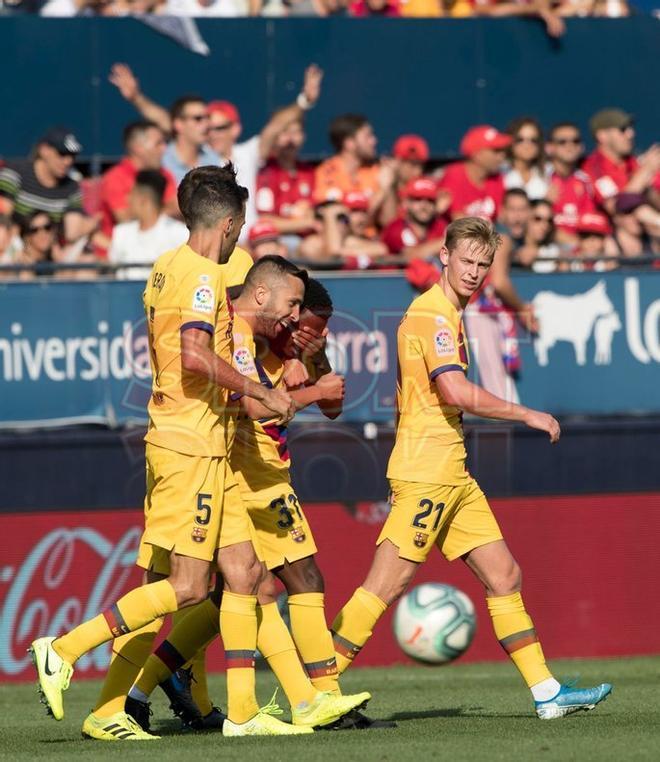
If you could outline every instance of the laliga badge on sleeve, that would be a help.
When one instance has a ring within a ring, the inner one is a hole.
[[[209,314],[213,311],[215,300],[213,288],[207,285],[199,286],[194,292],[192,303],[192,310],[200,313]]]
[[[251,354],[247,348],[243,347],[238,347],[234,352],[234,363],[236,368],[241,374],[249,376],[253,375],[257,373],[255,364]]]
[[[455,340],[451,331],[449,328],[442,328],[436,332],[434,339],[436,354],[440,357],[449,356],[455,354],[456,350]]]

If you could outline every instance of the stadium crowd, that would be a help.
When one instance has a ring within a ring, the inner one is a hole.
[[[437,280],[444,232],[450,220],[473,214],[496,222],[503,237],[501,261],[540,272],[568,269],[615,268],[621,258],[660,253],[660,144],[636,156],[634,117],[618,108],[605,108],[592,115],[588,126],[596,148],[587,156],[580,126],[567,120],[545,129],[534,117],[514,118],[503,132],[490,124],[469,127],[459,145],[460,160],[443,165],[432,156],[423,135],[401,135],[388,152],[379,153],[377,137],[366,115],[342,114],[331,121],[328,135],[335,154],[315,166],[299,159],[305,142],[305,114],[321,97],[323,72],[313,64],[305,71],[301,90],[294,102],[276,111],[257,135],[244,137],[238,107],[222,99],[207,102],[196,96],[179,97],[168,110],[145,95],[129,65],[114,64],[109,79],[119,95],[135,107],[136,119],[123,130],[124,157],[99,178],[83,178],[74,164],[83,148],[72,130],[55,126],[45,132],[28,159],[5,162],[0,169],[0,264],[27,266],[19,272],[4,270],[3,277],[29,278],[52,273],[51,263],[70,264],[65,277],[93,277],[98,270],[75,268],[76,264],[97,262],[128,266],[118,269],[118,277],[143,277],[145,270],[134,265],[151,263],[162,251],[182,243],[188,235],[177,206],[176,189],[186,172],[195,166],[233,163],[250,194],[242,242],[256,259],[275,252],[317,268],[369,269],[405,267],[411,283],[422,289]]]
[[[623,17],[631,14],[627,0],[533,0],[524,3],[513,0],[6,0],[5,5],[16,12],[35,13],[48,17],[101,16],[155,15],[200,18],[231,18],[252,16],[285,17],[324,17],[329,16],[374,17],[461,18],[479,16],[499,17],[524,16],[541,18],[550,34],[557,37],[565,32],[562,18],[579,16]]]

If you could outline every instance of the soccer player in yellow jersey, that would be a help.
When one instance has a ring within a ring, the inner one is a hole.
[[[288,591],[294,643],[272,597],[259,595],[257,645],[280,681],[290,702],[294,724],[315,727],[330,725],[365,704],[370,698],[368,692],[344,697],[339,691],[332,639],[326,624],[323,602],[323,579],[314,560],[316,548],[310,529],[290,481],[286,427],[271,419],[255,420],[254,402],[239,394],[234,394],[247,414],[240,414],[230,458],[244,504],[256,529],[258,544],[266,564],[284,583]],[[298,270],[278,255],[261,258],[249,272],[242,293],[234,302],[234,365],[243,375],[270,388],[284,387],[284,352],[276,353],[269,349],[269,344],[282,346],[282,338],[289,335],[280,310],[273,309],[272,294],[283,274]],[[212,596],[203,607],[193,611],[177,625],[149,659],[135,688],[145,697],[218,634],[217,619]],[[328,371],[312,385],[290,392],[298,409],[316,402],[333,418],[340,413],[344,389],[344,379]],[[316,328],[323,330],[332,310],[332,304],[321,283],[311,282],[311,291],[321,289],[325,294],[325,314],[320,320],[311,312],[310,319],[316,318]],[[308,282],[305,299],[312,304]],[[304,670],[295,646],[304,660]]]
[[[378,538],[376,552],[367,577],[338,615],[332,627],[339,671],[345,670],[366,643],[381,615],[401,596],[435,545],[449,561],[461,558],[485,587],[487,604],[497,639],[515,664],[532,693],[537,716],[548,720],[580,710],[592,709],[612,691],[610,684],[584,689],[561,685],[548,670],[534,626],[521,597],[521,571],[507,546],[485,496],[467,470],[462,421],[462,411],[483,417],[521,422],[547,433],[552,443],[559,441],[560,425],[551,415],[500,399],[467,380],[468,354],[462,323],[462,312],[485,278],[500,241],[490,222],[469,216],[449,225],[441,258],[444,267],[441,281],[412,302],[402,320],[397,335],[399,372],[397,386],[398,419],[396,437],[387,472],[391,490],[391,511]]]
[[[114,639],[112,645],[112,659],[96,704],[89,716],[85,719],[83,732],[86,736],[90,727],[97,732],[99,727],[113,725],[113,715],[124,710],[128,693],[153,648],[153,643],[163,623],[163,618],[158,618],[147,626]],[[205,728],[221,728],[224,716],[209,703],[206,685],[205,650],[201,649],[191,666],[192,682],[192,699],[203,705],[199,718],[199,725]],[[236,246],[225,264],[219,264],[223,271],[228,295],[241,287],[249,270],[254,263],[248,252]],[[156,552],[143,539],[138,556],[138,565],[145,569],[146,579],[153,581],[169,575],[169,555],[166,551]],[[193,178],[195,184],[187,183],[182,186],[187,195],[204,177],[200,167]],[[173,678],[172,685],[167,684],[163,686],[169,698],[178,685]],[[175,622],[187,614],[190,608],[176,611],[173,616]],[[186,207],[190,200],[180,195],[179,203]],[[104,733],[97,733],[91,737],[97,738]],[[109,740],[105,737],[100,740]]]
[[[284,423],[296,412],[293,401],[283,390],[270,390],[238,373],[221,354],[230,347],[231,321],[220,263],[225,263],[233,250],[244,220],[247,191],[220,169],[195,187],[188,208],[183,210],[190,233],[188,244],[157,259],[145,291],[153,381],[147,437],[147,495],[145,505],[145,542],[170,551],[170,576],[130,591],[102,613],[60,637],[42,637],[30,645],[43,698],[55,720],[63,717],[62,691],[67,690],[77,658],[105,641],[138,629],[171,612],[206,599],[210,567],[224,534],[226,542],[216,557],[226,585],[220,613],[220,625],[228,661],[228,715],[238,734],[294,734],[308,729],[292,727],[259,710],[254,689],[254,652],[256,645],[256,591],[263,575],[251,539],[251,528],[234,487],[232,501],[224,491],[229,478],[224,426],[228,390],[249,396],[263,415],[273,414]],[[89,728],[124,740],[149,739],[124,711],[116,714],[115,728]],[[291,320],[296,320],[304,289],[303,282],[296,279],[288,286],[296,296],[290,310]]]

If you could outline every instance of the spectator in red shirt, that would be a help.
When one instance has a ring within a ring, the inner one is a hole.
[[[162,131],[155,123],[146,120],[131,123],[124,129],[123,142],[126,155],[119,163],[111,168],[101,178],[101,194],[102,232],[110,238],[115,224],[128,221],[130,217],[128,198],[139,172],[145,170],[159,170],[166,182],[164,197],[164,212],[170,216],[180,217],[176,197],[176,183],[170,172],[161,166],[162,159],[166,146],[165,137]]]
[[[556,231],[556,238],[559,243],[574,244],[578,242],[577,223],[580,216],[595,211],[591,185],[588,175],[579,168],[579,162],[584,150],[584,146],[578,126],[571,122],[562,122],[551,128],[546,146],[546,152],[550,162],[547,168],[549,183],[547,198],[552,204]]]
[[[438,213],[436,205],[438,190],[436,181],[428,177],[421,177],[408,183],[403,192],[405,214],[388,225],[383,232],[382,239],[392,254],[401,254],[408,260],[419,258],[425,259],[439,254],[444,244],[444,235],[446,228],[446,222]]]
[[[603,256],[615,258],[619,253],[612,237],[612,230],[608,218],[603,214],[596,212],[590,212],[580,216],[577,225],[577,230],[579,237],[579,242],[570,253],[577,257],[596,257]],[[615,268],[618,264],[613,260],[609,262],[601,260],[595,263],[585,263],[577,262],[564,265],[561,269],[567,269],[581,271],[585,269],[608,270]]]
[[[261,220],[250,228],[248,236],[248,242],[251,255],[255,262],[265,256],[276,255],[286,257],[288,252],[286,246],[281,242],[279,232],[277,228],[272,222],[265,220]]]
[[[377,139],[371,125],[364,116],[356,114],[344,114],[334,119],[329,128],[329,139],[337,154],[318,165],[315,172],[314,200],[318,205],[330,201],[341,201],[346,194],[355,191],[365,194],[369,200],[369,212],[371,219],[382,225],[389,223],[397,215],[396,182],[396,165],[394,160],[385,160],[378,162],[376,153]]]
[[[274,144],[271,157],[259,173],[257,183],[256,206],[260,219],[267,219],[280,234],[296,237],[295,244],[299,243],[299,237],[314,231],[316,227],[312,198],[314,182],[314,166],[299,161],[299,154],[306,137],[302,118],[290,123],[277,137]]]
[[[386,17],[397,17],[401,16],[400,0],[354,0],[349,5],[349,15],[355,17],[379,16]]]
[[[396,161],[397,183],[397,190],[400,197],[404,188],[411,181],[421,177],[424,173],[424,168],[430,154],[428,144],[422,137],[412,134],[407,134],[399,137],[393,145],[393,156]]]
[[[500,132],[492,126],[482,125],[470,129],[461,140],[460,150],[466,161],[453,163],[446,167],[439,181],[439,188],[448,192],[451,198],[448,210],[449,216],[453,219],[468,216],[479,216],[493,221],[497,220],[504,193],[503,178],[500,171],[505,157],[505,150],[511,143],[511,137]]]
[[[594,114],[590,121],[590,128],[597,145],[596,149],[584,162],[583,169],[590,177],[594,187],[596,202],[614,221],[617,241],[626,256],[635,256],[642,253],[644,234],[648,235],[656,245],[660,237],[660,214],[653,204],[652,188],[660,168],[660,145],[654,145],[643,155],[637,159],[633,156],[635,132],[632,116],[619,109],[605,109]]]

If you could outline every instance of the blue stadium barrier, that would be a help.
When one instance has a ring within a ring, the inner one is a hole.
[[[388,150],[399,133],[415,131],[427,136],[434,156],[455,155],[461,135],[471,125],[490,122],[501,128],[515,115],[533,114],[547,126],[558,120],[575,119],[585,130],[590,115],[599,108],[615,105],[637,114],[638,144],[643,148],[656,141],[660,110],[656,84],[660,79],[660,24],[649,15],[622,19],[576,19],[567,21],[567,34],[559,40],[549,39],[540,20],[528,19],[237,19],[199,20],[198,26],[212,53],[206,58],[190,52],[134,19],[77,18],[62,20],[20,16],[0,19],[0,57],[4,71],[11,71],[11,87],[3,99],[4,119],[0,121],[0,153],[6,157],[24,156],[49,124],[69,124],[80,136],[87,156],[118,156],[121,152],[121,129],[136,114],[106,80],[112,62],[126,61],[134,68],[146,93],[166,106],[186,91],[234,101],[241,110],[245,138],[258,131],[272,110],[295,99],[305,65],[315,60],[327,71],[321,102],[308,116],[307,154],[318,157],[328,152],[327,125],[333,116],[346,111],[366,112],[376,127],[382,149]]]

